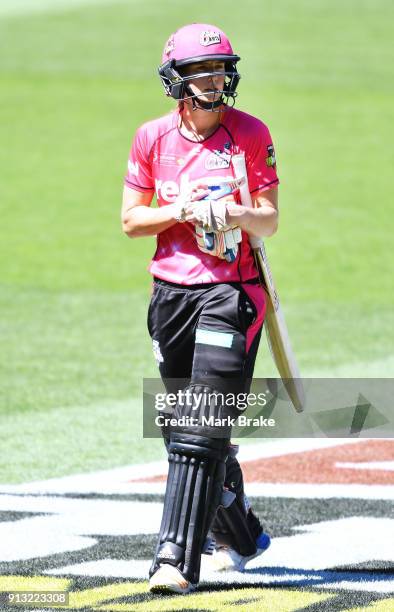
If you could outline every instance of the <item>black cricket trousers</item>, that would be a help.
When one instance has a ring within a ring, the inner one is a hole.
[[[224,393],[248,393],[251,382],[265,314],[266,304],[265,294],[257,279],[241,283],[226,283],[195,285],[180,285],[155,278],[148,313],[148,329],[152,339],[154,352],[167,392],[177,392],[176,379],[188,379],[189,384],[206,384],[206,380],[214,380],[217,390]]]

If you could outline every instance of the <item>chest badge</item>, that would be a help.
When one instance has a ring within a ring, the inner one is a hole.
[[[225,146],[224,150],[214,150],[205,160],[205,169],[209,170],[224,169],[230,167],[231,158],[231,154],[228,147]]]

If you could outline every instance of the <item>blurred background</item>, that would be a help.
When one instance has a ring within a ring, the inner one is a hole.
[[[394,6],[389,0],[244,0],[240,3],[122,0],[0,0],[0,195],[1,217],[0,266],[1,351],[0,378],[0,482],[18,482],[162,458],[161,441],[141,439],[142,379],[158,375],[145,323],[151,282],[146,269],[155,247],[155,238],[130,240],[120,232],[120,203],[127,158],[134,132],[141,123],[169,111],[173,105],[165,95],[156,72],[165,42],[174,29],[193,21],[216,24],[228,34],[235,52],[241,56],[238,107],[261,118],[270,128],[276,148],[280,181],[280,232],[267,241],[267,249],[302,375],[314,377],[388,377],[394,375],[393,242],[394,89],[392,29]],[[258,376],[277,375],[264,338],[255,370]]]

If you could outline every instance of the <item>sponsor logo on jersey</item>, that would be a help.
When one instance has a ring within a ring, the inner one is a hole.
[[[155,189],[157,198],[171,203],[175,201],[179,194],[181,189],[179,185],[174,181],[170,180],[166,181],[162,181],[161,179],[155,179]],[[181,187],[185,188],[189,183],[188,179],[183,175],[181,179]]]
[[[208,170],[214,170],[218,169],[227,168],[230,166],[231,158],[231,154],[226,151],[214,150],[214,152],[207,157],[205,161],[205,168]]]
[[[179,166],[184,164],[184,159],[181,155],[169,153],[161,153],[160,156],[156,150],[153,156],[153,162],[161,166]]]
[[[216,31],[208,30],[206,31],[201,32],[200,37],[200,44],[203,46],[208,46],[214,44],[220,44],[221,40],[220,33]]]
[[[139,166],[138,162],[132,162],[130,159],[128,162],[128,168],[129,174],[133,175],[138,176],[139,170]]]
[[[157,198],[166,202],[170,203],[174,202],[180,193],[185,193],[188,191],[190,184],[190,178],[188,173],[183,173],[181,176],[180,183],[171,180],[165,181],[159,179],[155,179],[155,189]],[[208,184],[216,183],[227,180],[232,177],[226,176],[207,177],[201,177],[201,183],[207,182]],[[218,166],[218,168],[226,167],[227,168],[229,164],[225,166]]]

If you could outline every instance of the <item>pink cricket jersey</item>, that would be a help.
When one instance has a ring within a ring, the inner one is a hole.
[[[232,108],[222,113],[221,123],[213,134],[201,142],[192,141],[181,134],[178,128],[179,114],[177,110],[163,117],[143,124],[137,131],[129,156],[125,185],[138,191],[156,194],[158,205],[163,206],[172,203],[189,182],[197,180],[210,184],[224,178],[235,177],[230,158],[237,153],[245,153],[250,192],[255,195],[259,192],[275,187],[279,182],[276,172],[275,155],[270,134],[266,125],[256,118],[241,111]],[[247,234],[243,232],[236,260],[231,263],[200,251],[196,243],[194,225],[187,222],[178,223],[157,235],[157,249],[149,267],[151,274],[166,281],[187,285],[204,283],[241,282],[258,277]],[[238,194],[235,199],[240,202]]]

